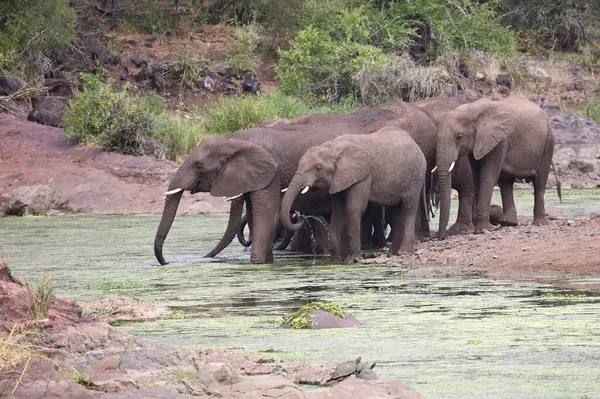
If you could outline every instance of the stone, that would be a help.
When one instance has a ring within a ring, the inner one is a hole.
[[[565,216],[563,210],[557,207],[547,206],[546,207],[546,214],[549,220],[561,220],[565,218]]]
[[[327,391],[317,392],[306,396],[311,399],[356,399],[379,398],[412,399],[423,399],[423,396],[408,386],[397,381],[373,380],[367,380],[351,377],[337,384]]]
[[[476,81],[477,80],[481,80],[480,81],[485,79],[485,74],[482,72],[478,71],[475,76]]]
[[[508,88],[512,88],[512,79],[510,75],[508,74],[498,74],[496,77],[496,84],[499,86],[503,86]]]
[[[462,62],[459,66],[459,70],[463,77],[468,78],[470,72],[468,67],[463,63]]]
[[[338,328],[345,328],[358,327],[360,324],[354,317],[347,313],[343,317],[339,317],[321,309],[317,309],[310,313],[308,317],[312,318],[313,323],[310,328],[315,329]],[[291,324],[291,321],[282,324],[281,327],[286,328],[290,328]]]
[[[11,74],[0,74],[0,96],[4,96],[13,94],[26,87],[27,83],[21,78],[15,75]]]
[[[318,366],[314,366],[304,362],[297,363],[292,363],[283,368],[282,375],[295,383],[299,384],[318,385],[324,385],[333,372],[336,366],[334,363],[330,362]]]
[[[57,203],[57,193],[53,186],[38,184],[31,186],[21,186],[12,190],[7,211],[6,214],[19,216],[30,215],[42,215],[47,213],[49,209]]]
[[[34,107],[27,117],[27,120],[49,126],[60,127],[63,125],[63,118],[68,108],[68,99],[65,97],[54,96],[52,97],[44,97],[35,102]]]
[[[259,92],[261,88],[261,85],[259,80],[253,77],[247,76],[246,75],[243,79],[242,84],[242,90],[245,92],[249,92],[255,94]]]
[[[593,220],[600,220],[600,213],[592,212],[590,215],[590,219]]]
[[[67,97],[72,95],[76,92],[76,88],[74,84],[70,82],[63,78],[49,78],[44,81],[44,85],[48,90],[49,95],[54,96],[62,96]]]

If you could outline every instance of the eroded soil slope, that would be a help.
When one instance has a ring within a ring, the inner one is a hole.
[[[127,156],[115,153],[109,153],[93,148],[79,148],[68,142],[60,129],[20,120],[5,114],[0,114],[0,215],[6,210],[12,190],[17,187],[38,184],[52,185],[56,190],[57,196],[53,209],[65,212],[82,212],[100,214],[161,213],[163,208],[163,192],[167,190],[169,174],[179,166],[173,162],[147,157]],[[208,194],[198,193],[193,196],[184,194],[179,213],[223,212],[229,210],[229,204],[219,198],[212,197]]]

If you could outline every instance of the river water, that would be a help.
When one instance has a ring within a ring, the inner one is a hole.
[[[120,295],[160,303],[186,317],[118,326],[140,337],[167,344],[199,348],[223,348],[242,353],[264,353],[282,362],[304,360],[317,364],[326,360],[337,362],[361,357],[366,362],[377,362],[375,369],[380,378],[397,378],[429,398],[600,398],[600,293],[573,291],[542,285],[482,279],[404,280],[405,267],[366,265],[327,265],[324,257],[276,253],[276,263],[271,265],[251,265],[248,252],[235,242],[214,261],[201,258],[217,242],[225,227],[227,215],[179,216],[163,248],[170,265],[158,267],[152,251],[153,237],[160,217],[156,215],[122,216],[67,215],[59,217],[0,218],[0,256],[6,256],[16,277],[36,278],[41,270],[47,270],[58,287],[57,295],[82,302],[109,295]],[[301,305],[315,300],[346,303],[349,311],[363,324],[358,328],[330,330],[286,330],[278,327],[282,317],[293,312]],[[568,217],[587,216],[598,207],[598,190],[570,190],[560,205]],[[531,214],[532,192],[520,191],[516,195],[520,213]],[[548,204],[556,204],[554,193],[548,193]]]

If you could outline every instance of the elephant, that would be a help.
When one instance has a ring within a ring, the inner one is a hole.
[[[324,253],[329,251],[329,240],[328,236],[329,222],[324,216],[313,216],[307,220],[307,222],[304,227],[295,233],[284,229],[279,221],[277,225],[273,242],[274,250],[285,250],[289,245],[292,252],[303,252],[309,254],[317,254]],[[244,234],[244,229],[247,223],[247,214],[244,214],[239,228],[237,234],[239,242],[245,247],[250,247],[251,243],[251,233],[246,241]],[[292,219],[298,218],[293,214]]]
[[[498,183],[501,189],[503,214],[501,225],[518,225],[517,215],[513,194],[513,185],[515,178],[525,178],[533,181],[535,201],[534,210],[534,223],[538,225],[548,223],[545,212],[544,195],[554,149],[554,132],[543,110],[535,104],[520,96],[511,96],[502,100],[496,101],[481,99],[469,104],[462,105],[443,116],[438,127],[437,164],[440,188],[440,216],[438,238],[445,239],[450,207],[450,176],[456,161],[462,156],[468,156],[473,176],[476,207],[474,229],[474,233],[479,234],[491,227],[489,214],[494,184]]]
[[[400,102],[384,104],[376,107],[363,109],[352,114],[346,115],[315,114],[300,118],[296,121],[290,121],[272,127],[256,128],[236,133],[232,138],[245,139],[246,135],[258,136],[268,131],[277,132],[285,132],[285,135],[275,134],[268,139],[270,151],[280,151],[279,158],[285,160],[284,164],[280,165],[282,173],[278,174],[278,184],[285,186],[290,182],[285,179],[291,178],[297,167],[297,161],[306,149],[334,138],[318,134],[327,130],[326,126],[339,126],[335,135],[347,134],[364,134],[371,133],[384,126],[391,125],[401,128],[413,136],[418,144],[428,151],[430,158],[435,152],[435,135],[438,129],[431,116],[423,110],[408,103]],[[253,224],[251,196],[255,199],[258,194],[244,193],[244,199],[238,198],[232,200],[228,225],[224,235],[214,249],[209,252],[206,256],[213,257],[225,248],[233,239],[240,224],[243,211],[243,202],[246,201],[249,227],[252,232]],[[331,201],[325,201],[325,196],[319,196],[313,199],[309,194],[307,200],[302,200],[300,211],[305,214],[326,215],[331,212]],[[265,237],[260,250],[253,248],[251,254],[252,262],[265,262],[267,258],[271,259],[272,255],[268,242],[272,242],[272,234],[270,238]],[[282,144],[276,145],[277,138],[288,137],[303,137],[297,142],[291,139]],[[305,132],[309,132],[310,139],[315,144],[304,146]],[[294,147],[293,156],[286,156],[284,152],[289,150],[288,146]],[[261,198],[261,213],[264,213],[265,199]],[[163,228],[161,234],[163,242],[168,230]],[[264,223],[261,223],[261,234],[271,234],[264,231]],[[155,254],[157,242],[162,249],[162,242],[155,239]],[[341,132],[342,126],[348,126],[347,132]],[[269,126],[272,122],[266,121],[261,125]],[[269,200],[270,208],[277,200]],[[428,222],[424,227],[429,235]],[[431,157],[431,166],[436,162]],[[425,208],[421,213],[425,216]],[[419,221],[427,218],[420,217]],[[204,156],[208,154],[205,149]],[[170,187],[176,183],[171,182]],[[257,245],[254,240],[253,247]]]
[[[214,256],[228,245],[234,238],[242,216],[244,201],[246,202],[253,242],[250,257],[252,263],[264,263],[273,261],[272,242],[281,200],[281,189],[288,186],[301,157],[309,148],[348,133],[363,134],[364,130],[354,124],[332,121],[315,125],[308,125],[300,131],[288,131],[266,128],[256,128],[244,130],[227,137],[220,136],[204,139],[185,160],[170,180],[163,212],[154,241],[154,253],[160,264],[166,264],[162,250],[164,242],[172,225],[183,191],[198,192],[209,192],[214,196],[222,196],[231,201],[230,215],[226,231],[220,242],[207,256]],[[299,199],[293,207],[303,213],[326,214],[330,212],[331,204],[327,194],[316,192]]]
[[[384,127],[369,135],[344,135],[308,150],[300,160],[296,173],[292,179],[283,199],[280,212],[281,222],[286,229],[296,231],[302,226],[303,222],[293,223],[289,216],[291,207],[299,194],[305,194],[310,191],[320,192],[325,191],[331,194],[332,212],[330,227],[332,255],[333,260],[351,263],[360,260],[361,219],[369,203],[388,207],[393,210],[394,218],[392,229],[399,230],[389,250],[389,254],[397,255],[401,252],[412,253],[414,249],[415,226],[420,200],[424,195],[424,183],[426,171],[426,160],[418,145],[406,131],[395,127]]]

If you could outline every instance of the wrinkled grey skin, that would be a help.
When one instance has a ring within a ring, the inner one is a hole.
[[[410,253],[414,252],[415,225],[426,173],[426,160],[418,146],[408,133],[400,129],[392,127],[386,127],[369,135],[343,135],[334,140],[312,148],[301,158],[296,172],[283,199],[280,212],[282,225],[288,230],[296,231],[302,226],[302,222],[293,224],[289,217],[291,207],[298,196],[307,193],[309,189],[328,192],[332,197],[332,213],[330,227],[330,235],[333,260],[351,263],[361,259],[361,220],[368,203],[388,207],[394,211],[392,229],[398,230],[388,253],[396,256],[401,252]]]
[[[543,110],[533,103],[520,96],[512,96],[499,101],[483,99],[459,107],[445,115],[439,124],[437,158],[437,162],[440,185],[440,218],[438,236],[441,239],[445,238],[450,206],[450,164],[463,156],[468,156],[471,164],[475,191],[476,211],[474,232],[478,234],[490,228],[490,205],[494,186],[497,181],[501,189],[503,214],[501,224],[518,225],[516,209],[513,194],[513,184],[516,177],[533,180],[535,201],[534,210],[534,224],[547,224],[544,201],[545,188],[551,164],[554,145],[553,131]]]
[[[252,233],[251,263],[264,263],[273,261],[272,244],[281,198],[281,189],[287,187],[296,169],[299,160],[307,149],[347,133],[360,134],[365,130],[348,123],[323,123],[316,126],[309,126],[299,131],[284,131],[276,129],[255,128],[242,131],[227,137],[216,137],[203,140],[186,159],[169,183],[169,191],[180,189],[193,193],[200,192],[209,192],[214,196],[232,197],[244,194],[232,200],[228,224],[225,234],[216,248],[206,256],[212,256],[224,249],[234,238],[241,220],[244,200],[250,205],[251,212],[250,225]],[[168,196],[156,235],[154,245],[155,256],[161,264],[166,264],[163,254],[162,248],[175,216],[182,195],[181,191]],[[311,193],[294,204],[294,208],[304,213],[327,214],[330,210],[330,202],[327,193]]]

